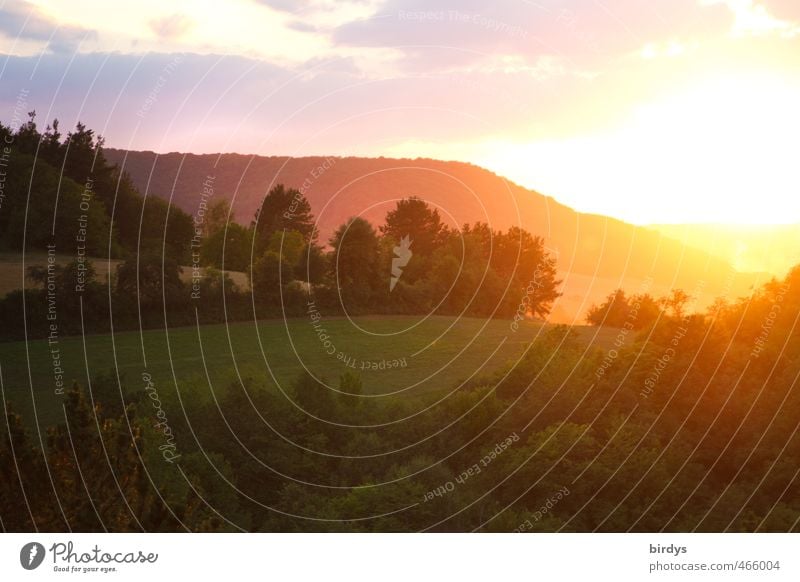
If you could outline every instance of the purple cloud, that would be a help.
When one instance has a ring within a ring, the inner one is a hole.
[[[61,25],[38,11],[36,7],[26,2],[10,2],[0,7],[0,32],[11,39],[17,39],[47,42],[47,49],[56,53],[68,53],[74,51],[81,41],[96,38],[96,33],[80,27]]]
[[[506,0],[488,4],[477,0],[386,0],[371,18],[345,24],[334,31],[333,38],[336,43],[347,46],[402,47],[415,62],[422,61],[431,53],[429,63],[431,68],[448,63],[445,56],[450,50],[450,60],[456,62],[479,60],[486,53],[535,57],[543,54],[560,56],[578,62],[595,62],[637,49],[649,43],[698,34],[705,35],[726,32],[731,22],[730,12],[721,6],[702,7],[694,0],[663,0],[651,2],[636,0],[610,0],[602,3],[582,0],[541,0],[537,2]]]

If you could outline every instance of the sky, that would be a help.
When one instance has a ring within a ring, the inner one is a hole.
[[[796,160],[800,113],[800,2],[793,0],[502,0],[495,2],[468,0],[225,0],[136,0],[0,0],[0,121],[14,125],[34,108],[41,126],[58,117],[63,131],[80,120],[101,133],[110,147],[168,152],[426,157],[475,163],[582,211],[608,215],[638,224],[673,223],[783,224],[800,222],[800,174]]]

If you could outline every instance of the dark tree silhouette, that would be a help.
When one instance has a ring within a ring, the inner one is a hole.
[[[385,236],[391,237],[396,243],[405,237],[409,237],[413,245],[414,253],[419,256],[429,256],[443,241],[443,235],[446,229],[441,220],[438,210],[432,208],[424,201],[417,197],[411,197],[397,202],[396,208],[387,213],[384,225],[380,227],[380,232]]]
[[[264,199],[252,222],[254,233],[256,256],[260,255],[268,245],[274,233],[284,230],[294,230],[301,233],[307,242],[314,241],[315,235],[314,220],[308,200],[297,189],[287,188],[281,183],[270,190]]]

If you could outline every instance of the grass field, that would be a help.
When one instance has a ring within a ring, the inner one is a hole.
[[[52,347],[57,347],[67,387],[74,379],[86,386],[88,378],[118,370],[124,391],[143,390],[142,373],[149,372],[160,391],[180,390],[183,398],[209,394],[209,378],[214,391],[222,390],[240,377],[252,378],[274,387],[276,382],[286,388],[305,365],[314,374],[335,381],[346,369],[361,375],[365,394],[407,397],[418,393],[450,389],[472,375],[482,376],[517,358],[542,329],[541,323],[525,322],[513,333],[507,320],[437,317],[421,320],[415,317],[368,317],[351,321],[345,318],[322,319],[319,323],[327,337],[321,338],[309,319],[224,324],[158,330],[78,337],[60,338],[57,345],[51,346],[44,340],[25,342],[0,344],[0,363],[5,396],[29,423],[34,417],[34,402],[40,426],[61,421],[61,396],[56,394]],[[592,328],[575,328],[589,341],[607,344],[614,332]]]

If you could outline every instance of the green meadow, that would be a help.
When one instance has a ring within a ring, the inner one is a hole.
[[[224,389],[233,382],[253,380],[276,389],[288,389],[303,367],[336,386],[339,376],[348,371],[361,377],[365,394],[398,398],[453,389],[465,381],[487,376],[518,358],[544,328],[542,323],[526,322],[513,332],[509,321],[435,316],[424,319],[410,316],[367,317],[322,319],[315,323],[310,318],[183,327],[164,330],[129,331],[108,335],[94,335],[60,338],[56,345],[40,340],[0,344],[3,390],[14,409],[43,427],[62,420],[61,399],[55,383],[56,363],[61,365],[65,387],[76,381],[84,386],[99,375],[118,376],[124,393],[144,389],[143,373],[150,374],[160,392],[179,390],[182,398],[205,397]],[[614,335],[612,330],[577,327],[587,342],[608,343]]]

